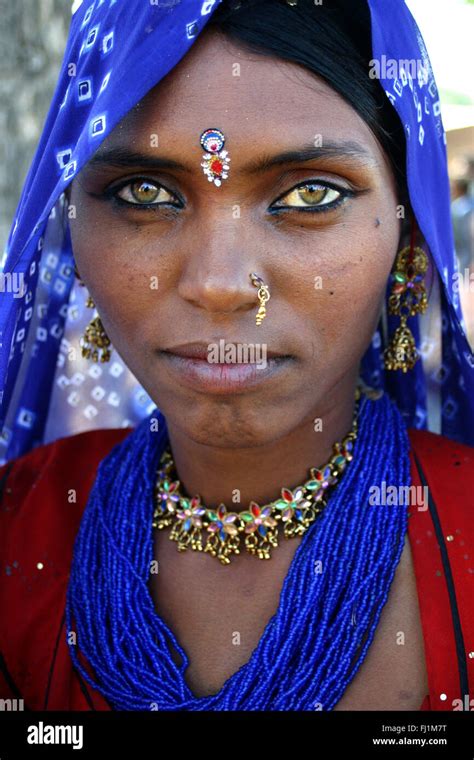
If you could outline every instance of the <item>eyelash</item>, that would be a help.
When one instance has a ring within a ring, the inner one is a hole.
[[[321,180],[312,180],[310,179],[298,184],[283,193],[280,197],[276,199],[275,203],[296,190],[307,187],[312,185],[319,189],[334,190],[340,194],[340,197],[328,203],[317,206],[283,206],[275,207],[269,211],[272,215],[279,214],[281,211],[290,212],[296,211],[306,213],[326,213],[334,210],[340,206],[348,198],[357,195],[354,191],[340,187],[335,184]]]
[[[179,207],[174,204],[168,203],[156,203],[146,204],[132,203],[118,197],[117,193],[125,188],[141,181],[151,183],[159,189],[165,190],[171,195],[177,195],[173,191],[169,190],[165,185],[145,176],[141,176],[130,179],[118,186],[106,189],[100,196],[114,205],[122,208],[135,209],[142,211],[154,211],[166,209],[169,211],[176,211]]]
[[[312,185],[322,189],[333,190],[340,193],[340,197],[329,203],[318,206],[282,206],[270,208],[268,213],[275,215],[282,212],[325,213],[335,210],[349,197],[353,197],[358,193],[325,181],[310,179],[292,187],[276,199],[275,203],[296,190]],[[145,176],[140,176],[127,181],[119,186],[107,189],[102,193],[102,197],[120,208],[136,209],[142,211],[154,211],[161,210],[176,211],[179,207],[171,203],[152,203],[146,204],[132,203],[121,198],[116,195],[123,189],[141,181],[148,182],[156,187],[176,196],[176,193],[168,189],[165,185]]]

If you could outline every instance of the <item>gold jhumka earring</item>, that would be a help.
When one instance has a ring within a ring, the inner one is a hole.
[[[83,335],[80,340],[81,352],[83,357],[92,361],[104,363],[109,361],[111,356],[111,352],[110,348],[111,342],[105,330],[98,312],[91,320],[86,327]],[[86,307],[95,309],[95,305],[92,298],[89,294],[86,300]],[[74,271],[80,285],[85,287],[75,265]]]
[[[389,314],[400,316],[400,325],[396,330],[389,345],[384,353],[384,365],[387,370],[401,370],[405,373],[415,365],[419,358],[413,334],[407,324],[408,317],[425,312],[427,307],[427,298],[424,279],[428,265],[428,257],[421,247],[414,247],[416,225],[413,217],[410,245],[398,252],[392,271],[392,283],[391,292],[388,300]]]

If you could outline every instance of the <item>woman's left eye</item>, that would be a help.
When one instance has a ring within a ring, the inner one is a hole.
[[[177,198],[173,194],[160,184],[144,179],[140,179],[128,183],[117,190],[113,192],[114,197],[132,205],[141,206],[160,205],[166,203],[171,203]]]
[[[325,211],[334,208],[340,204],[347,196],[351,195],[351,191],[347,190],[337,189],[329,185],[316,182],[308,182],[298,186],[279,198],[272,208],[295,208],[299,210],[318,211]]]

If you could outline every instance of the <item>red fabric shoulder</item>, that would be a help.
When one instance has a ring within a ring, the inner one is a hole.
[[[411,445],[412,483],[420,491],[415,504],[409,507],[408,533],[413,557],[423,632],[429,684],[429,702],[425,702],[422,709],[439,710],[469,710],[474,674],[474,617],[473,600],[474,564],[474,448],[453,441],[443,436],[410,428],[408,432]]]
[[[4,613],[0,617],[0,653],[3,658],[0,669],[0,697],[22,696],[26,708],[34,710],[91,709],[81,688],[82,684],[75,676],[67,647],[64,620],[65,597],[74,543],[81,517],[100,462],[132,429],[128,428],[89,431],[37,447],[27,454],[3,465],[0,469],[0,608]],[[93,709],[109,709],[101,694],[87,686],[94,704]]]

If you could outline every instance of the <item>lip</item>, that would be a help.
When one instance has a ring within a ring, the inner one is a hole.
[[[292,360],[291,356],[278,354],[272,351],[266,351],[266,366],[261,366],[257,363],[208,363],[208,344],[200,343],[192,343],[163,350],[160,353],[171,373],[176,376],[178,383],[203,393],[223,395],[243,393],[272,379],[283,372]]]
[[[218,343],[219,339],[218,339],[207,342],[194,342],[171,347],[161,351],[186,358],[193,358],[207,361],[209,353],[209,346]],[[283,354],[270,350],[266,350],[265,354],[267,358],[284,358]],[[223,339],[219,340],[224,343],[226,346],[237,345],[236,343]],[[246,345],[251,345],[249,341]]]

